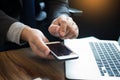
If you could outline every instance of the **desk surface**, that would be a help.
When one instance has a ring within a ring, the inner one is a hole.
[[[13,50],[2,52],[0,52],[0,80],[33,80],[33,79],[38,77],[45,78],[49,78],[46,80],[65,80],[64,73],[64,62],[52,60],[48,60],[42,59],[33,53],[32,52],[29,48],[25,48],[23,49]]]

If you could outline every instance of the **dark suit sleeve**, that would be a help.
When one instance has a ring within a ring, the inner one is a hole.
[[[7,15],[1,10],[0,11],[0,46],[4,44],[7,40],[6,36],[8,31],[11,24],[17,21],[17,20],[12,18]]]
[[[46,9],[47,15],[48,18],[53,20],[55,18],[61,15],[62,14],[70,15],[69,11],[68,10],[69,6],[68,5],[68,0],[45,0],[46,5]]]

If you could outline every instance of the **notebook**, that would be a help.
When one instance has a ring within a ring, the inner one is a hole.
[[[65,61],[65,75],[67,79],[78,80],[96,80],[120,80],[120,43],[119,45],[118,41],[105,40],[100,40],[92,38],[87,39],[83,38],[85,39],[81,39],[65,40],[64,42],[67,47],[68,45],[68,47],[79,55],[79,57],[78,59],[70,60]]]

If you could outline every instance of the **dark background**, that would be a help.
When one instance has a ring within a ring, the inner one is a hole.
[[[79,10],[81,10],[84,12],[79,16],[75,17],[76,22],[80,28],[80,33],[79,37],[81,38],[82,37],[94,36],[100,39],[107,39],[114,40],[118,40],[118,38],[120,34],[120,0],[69,0],[70,7],[75,8]]]

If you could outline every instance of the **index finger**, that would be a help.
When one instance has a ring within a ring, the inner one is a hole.
[[[59,32],[60,36],[63,36],[61,37],[65,36],[67,29],[67,25],[68,27],[67,22],[67,18],[66,17],[62,17],[59,19],[60,31]]]

